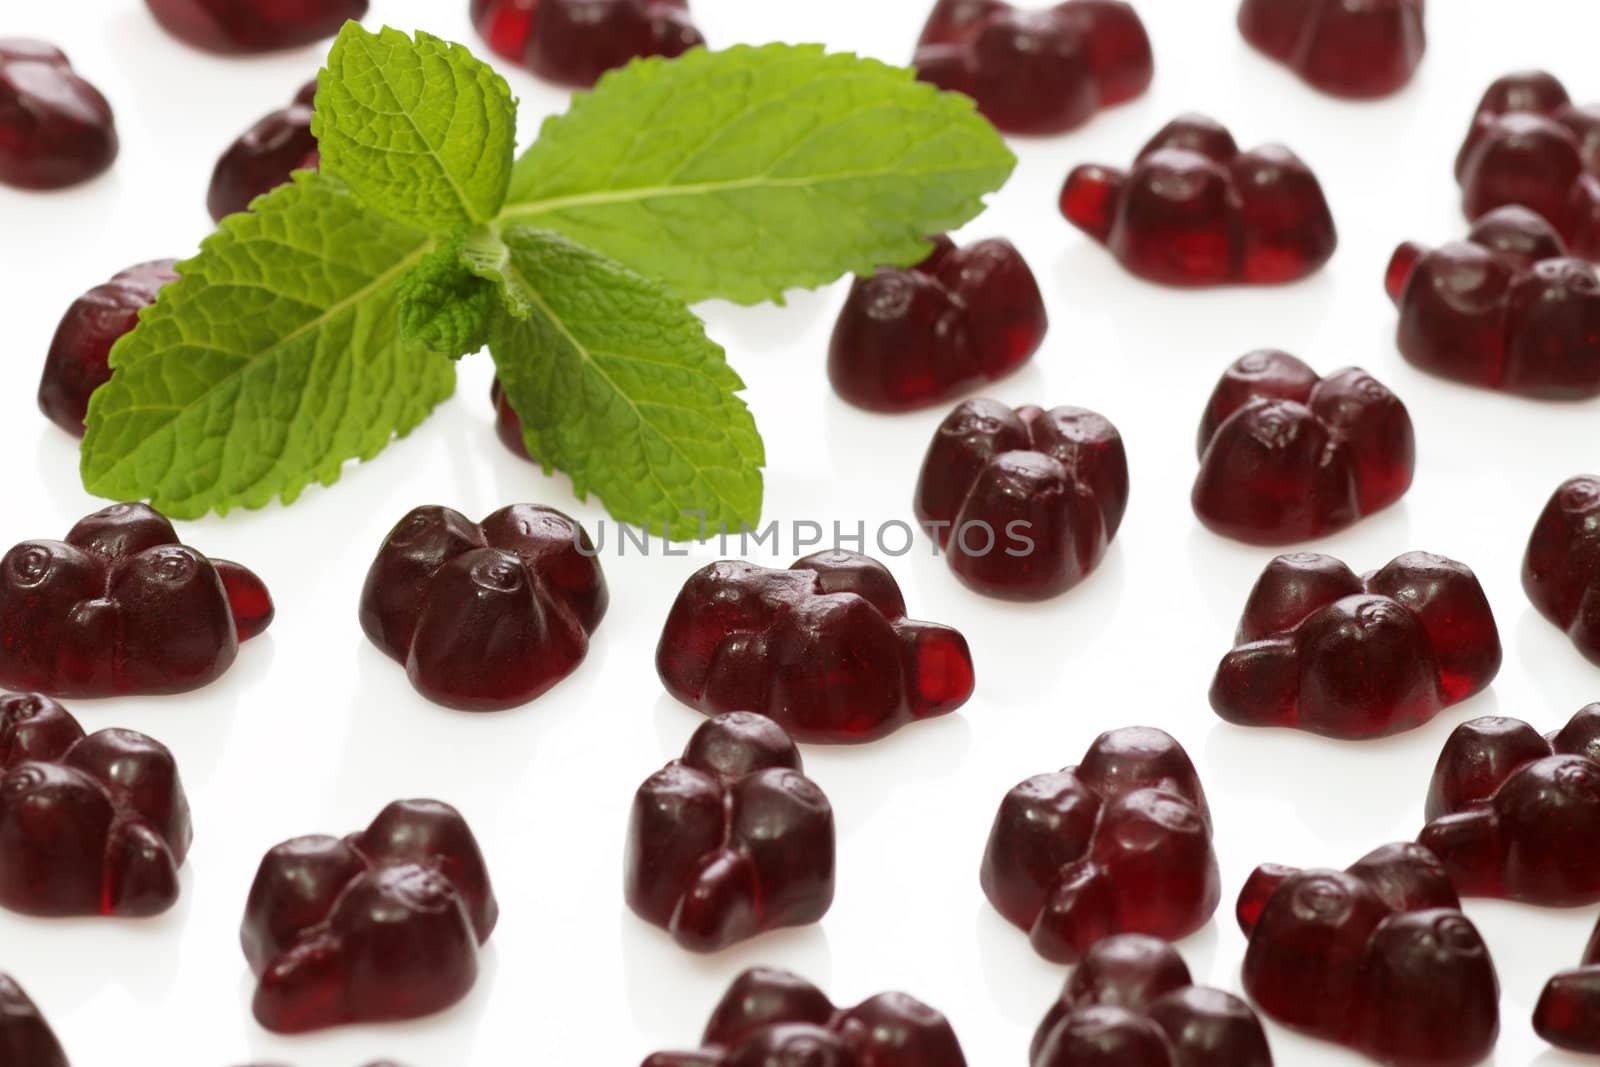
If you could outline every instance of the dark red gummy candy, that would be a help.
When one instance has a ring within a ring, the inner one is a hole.
[[[1300,870],[1265,864],[1250,877],[1239,900],[1239,923],[1250,941],[1243,965],[1244,988],[1260,1009],[1284,1025],[1357,1050],[1391,1067],[1462,1067],[1482,1061],[1491,1051],[1499,1032],[1499,983],[1486,944],[1465,914],[1445,871],[1427,850],[1415,844],[1393,844],[1377,849],[1344,871]]]
[[[1290,150],[1271,144],[1241,153],[1229,132],[1210,118],[1189,114],[1170,122],[1140,151],[1131,172],[1094,164],[1078,166],[1066,179],[1059,205],[1067,220],[1107,247],[1127,270],[1143,278],[1168,285],[1190,287],[1236,283],[1271,284],[1291,282],[1307,276],[1328,261],[1338,244],[1333,219],[1316,176]]]
[[[54,1033],[35,1004],[15,980],[0,972],[0,1063],[22,1067],[68,1067],[68,1060]]]
[[[1600,703],[1581,709],[1562,730],[1545,738],[1524,721],[1498,717],[1477,718],[1455,729],[1444,747],[1431,782],[1426,813],[1429,820],[1418,840],[1438,856],[1462,895],[1507,898],[1545,906],[1577,906],[1600,902],[1600,853],[1593,846],[1600,824]]]
[[[925,458],[914,501],[915,514],[940,544],[953,571],[968,586],[987,595],[1020,600],[1044,599],[1063,592],[1080,582],[1097,566],[1120,526],[1130,491],[1125,449],[1117,429],[1104,417],[1081,408],[1060,407],[1047,411],[1032,405],[1014,409],[993,400],[979,399],[962,403],[941,424]]]
[[[801,756],[786,733],[774,721],[751,712],[727,712],[699,726],[682,756],[643,782],[635,797],[628,835],[624,891],[630,907],[645,920],[668,930],[682,947],[698,952],[712,952],[772,929],[818,922],[831,906],[834,894],[835,836],[832,808],[821,790],[802,773]]]
[[[275,846],[264,858],[251,888],[241,931],[243,952],[259,981],[252,1005],[256,1019],[268,1030],[297,1033],[343,1024],[411,1019],[442,1010],[464,997],[478,977],[478,946],[487,940],[497,923],[498,907],[478,844],[459,811],[435,800],[406,800],[389,804],[365,831],[342,839],[322,834],[295,838]]]
[[[1535,608],[1565,631],[1580,651],[1594,663],[1600,664],[1600,477],[1581,476],[1570,479],[1557,489],[1536,523],[1523,563],[1522,583]]]
[[[256,54],[303,46],[335,35],[347,20],[359,20],[367,14],[369,0],[145,0],[154,17],[169,33],[195,48],[222,54]]]
[[[1257,49],[1291,68],[1311,85],[1335,96],[1360,99],[1381,97],[1397,91],[1410,81],[1425,52],[1424,0],[1364,0],[1359,4],[1342,0],[1243,0],[1238,16],[1238,25],[1245,39]]]
[[[647,1057],[642,1067],[966,1067],[966,1061],[954,1031],[941,1013],[903,993],[880,994],[851,1009],[837,1009],[819,989],[791,972],[764,968],[748,970],[736,978],[712,1015],[702,1038],[703,1049],[696,1052],[659,1052]]]
[[[1225,371],[1208,403],[1199,432],[1200,469],[1191,495],[1195,514],[1213,531],[1251,544],[1276,545],[1302,541],[1339,531],[1398,500],[1412,484],[1416,451],[1413,426],[1404,403],[1359,367],[1344,368],[1322,378],[1300,360],[1281,351],[1261,350],[1240,358]]]
[[[288,182],[293,170],[316,169],[321,162],[317,142],[311,131],[316,84],[314,80],[302,88],[288,107],[270,113],[239,137],[219,159],[214,169],[208,194],[208,209],[213,219],[219,221],[228,215],[247,210],[252,200]]]
[[[1600,260],[1600,105],[1575,106],[1560,82],[1547,72],[1533,71],[1510,74],[1495,81],[1484,94],[1456,162],[1456,175],[1463,191],[1463,207],[1470,220],[1501,206],[1519,204],[1534,211],[1552,223],[1576,255]]]
[[[1409,241],[1397,247],[1386,273],[1386,289],[1399,310],[1398,345],[1407,360],[1430,372],[1470,384],[1548,399],[1576,399],[1600,395],[1600,277],[1586,261],[1569,257],[1560,237],[1545,220],[1518,205],[1487,212],[1475,223],[1467,239],[1431,251]]]
[[[172,753],[153,738],[130,730],[106,729],[86,737],[79,723],[57,702],[40,694],[0,695],[0,906],[31,915],[145,917],[167,911],[179,896],[178,873],[192,841],[190,812]]]
[[[1260,1020],[1245,1002],[1223,991],[1195,986],[1186,965],[1175,949],[1163,940],[1139,934],[1122,934],[1099,941],[1086,953],[1036,1031],[1030,1050],[1030,1067],[1272,1067],[1273,1061]]]
[[[950,627],[907,619],[902,594],[892,575],[878,560],[838,549],[802,558],[786,570],[765,568],[741,561],[720,561],[701,569],[686,582],[669,614],[656,654],[657,671],[670,694],[707,714],[750,709],[771,717],[796,740],[813,743],[856,743],[877,740],[914,721],[947,714],[964,704],[975,688],[973,665],[965,637]]]
[[[1079,765],[1025,780],[1005,795],[992,828],[981,870],[981,886],[1002,917],[1029,933],[1036,952],[1054,962],[1072,963],[1101,938],[1120,933],[1142,933],[1174,941],[1195,932],[1213,915],[1220,897],[1219,874],[1205,795],[1191,760],[1175,739],[1156,728],[1134,727],[1109,731],[1095,740]]]
[[[46,43],[26,38],[0,38],[0,183],[36,190],[52,190],[79,184],[105,172],[115,160],[119,146],[111,108],[100,92],[74,72],[64,53]]]
[[[1536,1006],[1533,1018],[1534,1030],[1545,1040],[1561,1048],[1582,1053],[1600,1054],[1600,926],[1597,927],[1588,944],[1579,967],[1558,973],[1549,980]]]
[[[272,619],[271,599],[259,578],[238,564],[209,558],[182,543],[166,518],[145,504],[112,505],[77,522],[64,541],[35,540],[18,543],[0,561],[0,686],[61,696],[101,696],[184,692],[217,679],[236,659],[239,642],[261,632]]]
[[[1052,7],[1022,10],[1000,0],[938,0],[918,42],[914,60],[920,80],[973,97],[984,116],[1007,133],[1040,135],[1061,133],[1086,123],[1098,110],[1128,101],[1144,92],[1152,82],[1154,61],[1149,38],[1134,8],[1118,0],[1067,0]]]
[[[527,65],[534,73],[550,81],[580,88],[590,87],[607,71],[642,56],[677,57],[705,40],[690,21],[687,0],[472,0],[471,17],[479,32],[501,56]]]
[[[579,523],[556,510],[529,503],[504,507],[478,524],[447,507],[425,506],[414,509],[392,529],[369,570],[361,597],[360,618],[364,631],[379,648],[405,666],[413,686],[431,701],[464,710],[487,711],[513,707],[533,700],[575,670],[587,654],[589,638],[605,614],[610,596],[592,542]]]
[[[1011,242],[992,238],[961,249],[941,235],[929,256],[912,269],[883,269],[870,277],[857,277],[837,321],[829,346],[828,373],[836,393],[851,403],[868,410],[895,412],[931,406],[1015,371],[1040,347],[1048,324],[1043,299],[1031,271]]]
[[[154,303],[161,288],[177,279],[174,260],[166,259],[136,265],[117,274],[108,282],[89,290],[73,302],[57,327],[45,362],[38,393],[39,407],[50,420],[76,436],[82,436],[90,395],[112,376],[107,360],[113,344],[137,325],[139,311]]]
[[[1477,577],[1464,564],[1432,554],[1411,551],[1378,570],[1358,578],[1343,562],[1325,555],[1306,553],[1276,556],[1251,592],[1235,637],[1236,645],[1221,661],[1210,691],[1211,705],[1220,717],[1239,725],[1292,727],[1336,738],[1365,739],[1401,732],[1427,723],[1443,709],[1484,689],[1498,672],[1502,655],[1497,626]]]

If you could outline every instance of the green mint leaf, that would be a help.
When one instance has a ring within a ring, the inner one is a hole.
[[[525,319],[505,312],[497,318],[490,345],[505,394],[522,419],[526,446],[535,461],[567,472],[580,499],[595,491],[614,518],[683,540],[701,535],[702,520],[685,512],[703,512],[705,527],[755,525],[761,512],[763,448],[750,413],[736,393],[744,387],[692,311],[658,284],[552,232],[514,227],[504,233],[507,285],[519,290],[529,313]]]
[[[489,324],[496,304],[496,286],[472,271],[463,260],[462,243],[458,240],[446,243],[433,251],[401,281],[399,289],[399,319],[402,337],[437,353],[456,359],[478,352],[488,343]]]
[[[554,229],[663,283],[689,302],[716,296],[747,304],[780,298],[785,289],[822,285],[847,272],[869,273],[881,265],[914,263],[927,252],[926,236],[958,227],[982,211],[981,196],[1002,186],[1017,160],[968,98],[915,81],[912,71],[816,47],[777,44],[640,61],[606,75],[592,93],[577,95],[567,115],[547,120],[537,141],[517,163],[501,222]]]
[[[261,507],[277,495],[289,504],[312,480],[331,485],[347,459],[374,457],[396,435],[408,432],[454,390],[454,365],[399,335],[397,308],[399,281],[432,251],[435,238],[367,211],[335,179],[303,172],[253,205],[253,213],[232,216],[204,243],[198,256],[178,266],[181,276],[112,351],[113,378],[92,396],[81,460],[82,481],[91,493],[120,500],[147,499],[170,515],[186,519],[238,506]]]
[[[319,80],[313,124],[324,172],[343,181],[364,205],[399,222],[432,232],[491,220],[503,204],[514,156],[516,104],[504,79],[465,48],[419,32],[414,39],[387,27],[374,35],[352,21],[340,32]]]

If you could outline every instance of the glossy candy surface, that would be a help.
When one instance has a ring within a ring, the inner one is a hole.
[[[0,906],[30,915],[146,917],[167,911],[179,897],[178,871],[193,839],[189,808],[172,754],[156,740],[131,730],[104,729],[86,737],[79,723],[56,701],[38,694],[0,696]],[[4,998],[0,995],[0,1021],[5,1017]],[[6,1046],[0,1025],[0,1051]]]
[[[145,0],[149,10],[166,31],[191,46],[214,53],[234,55],[256,54],[300,47],[335,35],[346,20],[359,20],[367,14],[369,0]]]
[[[0,972],[0,1063],[13,1067],[68,1067],[68,1061],[58,1040],[36,1005],[15,980],[8,975]]]
[[[702,1036],[702,1049],[696,1052],[658,1052],[646,1058],[642,1067],[966,1067],[966,1061],[954,1031],[943,1015],[912,997],[897,993],[880,994],[851,1009],[837,1009],[819,989],[791,972],[765,968],[748,970],[735,979],[714,1012]]]
[[[1299,280],[1321,267],[1332,255],[1338,243],[1330,210],[1316,177],[1290,150],[1275,144],[1241,152],[1229,132],[1210,118],[1189,113],[1169,123],[1139,152],[1131,171],[1093,164],[1079,165],[1069,175],[1060,195],[1060,209],[1068,221],[1107,247],[1128,271],[1148,280],[1173,286],[1193,287],[1229,284],[1277,284]]]
[[[529,503],[504,507],[478,524],[446,506],[421,506],[408,513],[389,534],[367,574],[360,605],[361,626],[377,647],[405,666],[413,686],[431,701],[464,710],[489,711],[513,707],[533,700],[575,670],[587,654],[589,638],[605,614],[610,597],[589,536],[576,521],[555,510]]]
[[[1104,417],[1081,408],[1059,407],[1047,412],[1033,405],[1014,409],[992,400],[978,399],[960,404],[939,427],[924,461],[913,504],[918,519],[938,541],[952,570],[969,587],[991,596],[1029,601],[1054,596],[1076,585],[1097,566],[1120,525],[1130,492],[1126,453],[1118,430]]]
[[[1143,93],[1152,82],[1154,65],[1150,41],[1134,7],[1119,0],[1067,0],[1050,7],[1019,8],[999,0],[938,0],[921,35],[913,62],[920,79],[976,99],[980,111],[998,128],[1008,133],[1042,135],[1061,133],[1084,124],[1100,109],[1123,103]]]
[[[1536,609],[1568,634],[1580,652],[1600,666],[1600,477],[1583,475],[1570,479],[1558,488],[1537,520],[1523,561],[1522,585]]]
[[[265,1028],[282,1033],[299,1033],[347,1023],[396,1021],[428,1015],[454,1004],[472,988],[478,974],[478,949],[497,925],[498,909],[484,861],[470,828],[456,809],[434,800],[407,800],[389,804],[365,831],[345,837],[307,836],[285,841],[266,853],[252,885],[241,930],[241,947],[258,982],[253,1003],[254,1016]]]
[[[314,80],[302,87],[288,107],[270,113],[239,137],[222,155],[214,168],[208,193],[207,206],[212,218],[218,221],[228,215],[244,211],[254,199],[289,181],[292,172],[299,169],[316,169],[320,161],[317,142],[311,131],[316,84]]]
[[[591,87],[605,72],[643,56],[676,57],[705,41],[690,20],[687,0],[472,0],[471,17],[479,32],[499,55],[524,64],[546,80],[579,88]]]
[[[1043,299],[1031,270],[1011,242],[992,238],[959,249],[947,237],[939,236],[928,258],[908,270],[888,269],[855,280],[834,328],[829,348],[828,373],[835,390],[843,399],[868,410],[892,412],[931,406],[1015,371],[1040,347],[1048,325]]]
[[[786,733],[774,721],[750,712],[727,712],[699,726],[682,756],[643,782],[635,797],[627,840],[624,893],[630,907],[645,920],[668,930],[680,946],[698,952],[715,951],[769,930],[817,922],[828,911],[834,896],[835,834],[831,805],[818,787],[802,773],[801,756]]]
[[[1582,1053],[1600,1054],[1600,926],[1597,927],[1588,944],[1579,967],[1558,973],[1549,980],[1538,1001],[1533,1016],[1533,1027],[1540,1037],[1558,1047]]]
[[[1425,724],[1443,709],[1485,688],[1498,672],[1502,655],[1497,626],[1478,579],[1464,564],[1425,552],[1404,553],[1381,569],[1358,578],[1342,561],[1312,552],[1282,555],[1271,561],[1252,590],[1235,636],[1236,647],[1221,659],[1209,698],[1219,716],[1238,725],[1292,727],[1343,739],[1366,739],[1400,732]]]
[[[237,563],[211,559],[180,543],[171,523],[145,504],[113,505],[79,520],[63,541],[31,540],[15,545],[0,561],[0,686],[61,696],[101,696],[184,692],[217,679],[236,659],[239,642],[260,632],[270,623],[273,611],[269,594],[260,579]]]
[[[1465,240],[1429,250],[1409,241],[1397,247],[1386,273],[1386,289],[1399,310],[1398,346],[1409,362],[1436,374],[1475,385],[1546,399],[1578,399],[1600,395],[1600,277],[1589,263],[1569,256],[1560,236],[1545,220],[1523,207],[1508,205],[1480,217]]]
[[[1100,940],[1086,953],[1036,1031],[1030,1050],[1030,1067],[1272,1067],[1273,1061],[1260,1020],[1246,1003],[1223,991],[1195,986],[1181,956],[1165,941],[1140,934],[1121,934]]]
[[[1344,0],[1243,0],[1238,15],[1239,29],[1248,42],[1263,53],[1287,65],[1312,86],[1338,97],[1365,99],[1386,96],[1404,87],[1411,79],[1425,52],[1424,0],[1363,0],[1357,4]]]
[[[880,562],[857,553],[835,550],[804,557],[786,570],[765,568],[742,561],[719,561],[699,570],[684,584],[668,616],[656,653],[657,670],[667,690],[677,699],[708,714],[750,709],[772,718],[795,740],[812,743],[855,743],[876,740],[912,722],[953,712],[973,694],[974,669],[965,637],[949,627],[907,619],[903,597],[892,575]]]
[[[48,418],[75,436],[82,436],[90,395],[112,375],[107,361],[112,345],[137,325],[139,311],[155,302],[160,288],[177,279],[174,260],[166,259],[136,265],[113,276],[111,280],[91,289],[72,302],[57,328],[48,351],[38,391],[38,405]]]
[[[1413,426],[1404,403],[1359,367],[1341,369],[1321,378],[1302,361],[1281,351],[1263,350],[1244,355],[1227,369],[1208,402],[1199,433],[1200,467],[1191,498],[1196,515],[1214,532],[1253,544],[1282,545],[1333,533],[1397,501],[1411,485],[1417,455]]]
[[[1079,765],[1025,780],[1005,795],[993,825],[981,869],[981,884],[990,901],[1007,920],[1029,933],[1034,950],[1051,961],[1072,963],[1101,938],[1120,933],[1140,933],[1175,941],[1196,931],[1213,915],[1220,897],[1219,873],[1204,792],[1189,756],[1172,736],[1154,728],[1132,727],[1109,731],[1095,740]]]
[[[66,56],[51,44],[26,38],[0,38],[0,183],[33,190],[52,190],[76,185],[105,172],[115,160],[119,147],[112,110],[102,94],[74,71]]]

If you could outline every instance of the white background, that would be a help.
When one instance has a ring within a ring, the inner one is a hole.
[[[807,769],[832,798],[840,829],[838,901],[821,926],[764,937],[709,959],[690,956],[625,910],[620,887],[623,828],[636,784],[677,753],[701,717],[664,696],[651,665],[658,629],[682,579],[715,554],[605,560],[614,601],[585,665],[551,694],[521,710],[473,717],[427,704],[358,630],[355,607],[365,568],[389,527],[414,504],[446,503],[477,517],[513,500],[552,503],[593,525],[604,512],[505,452],[492,434],[486,356],[464,362],[458,395],[407,440],[294,505],[185,525],[190,543],[257,568],[277,596],[279,619],[222,680],[189,697],[76,702],[86,727],[138,727],[175,749],[195,809],[196,841],[177,908],[154,921],[38,921],[0,912],[0,961],[42,1004],[76,1064],[220,1065],[255,1060],[348,1067],[388,1054],[415,1066],[635,1063],[655,1048],[691,1047],[727,980],[754,963],[796,968],[846,1003],[892,987],[912,992],[950,1015],[974,1067],[1024,1063],[1029,1035],[1064,978],[985,904],[976,873],[995,805],[1016,780],[1074,762],[1099,731],[1135,723],[1172,731],[1197,761],[1215,811],[1225,899],[1214,921],[1180,946],[1198,979],[1236,990],[1244,942],[1230,916],[1241,880],[1261,860],[1342,867],[1375,845],[1416,835],[1431,765],[1449,730],[1472,715],[1508,713],[1550,730],[1600,693],[1600,674],[1530,608],[1518,584],[1519,559],[1535,516],[1560,480],[1600,466],[1595,404],[1543,405],[1428,379],[1398,358],[1381,275],[1398,240],[1446,241],[1464,231],[1450,165],[1478,95],[1495,75],[1532,64],[1557,72],[1580,100],[1600,98],[1593,60],[1600,10],[1591,0],[1451,0],[1430,6],[1430,51],[1414,85],[1385,103],[1336,103],[1247,49],[1234,30],[1232,0],[1142,0],[1158,61],[1152,92],[1067,137],[1018,143],[1019,171],[964,236],[1007,235],[1023,249],[1047,296],[1053,327],[1027,368],[988,391],[1009,403],[1086,405],[1111,417],[1128,441],[1134,494],[1123,530],[1101,569],[1075,592],[1040,606],[1005,605],[968,593],[926,549],[892,563],[914,615],[961,626],[978,662],[978,693],[962,711],[861,749],[807,749]],[[1507,663],[1491,690],[1403,738],[1355,744],[1223,725],[1207,707],[1206,690],[1248,588],[1271,553],[1226,542],[1200,528],[1188,508],[1195,424],[1216,377],[1232,358],[1258,346],[1285,347],[1323,371],[1360,363],[1408,401],[1422,450],[1415,487],[1399,505],[1317,546],[1367,570],[1411,548],[1445,553],[1477,569],[1501,623]],[[320,49],[250,61],[208,58],[163,35],[136,0],[10,1],[0,31],[54,40],[114,102],[124,149],[110,176],[63,195],[0,191],[4,499],[0,543],[60,534],[98,503],[79,488],[75,443],[35,411],[36,378],[59,314],[77,294],[137,260],[189,253],[210,227],[203,205],[212,162],[231,140],[315,72]],[[283,1040],[256,1026],[236,926],[262,851],[289,835],[357,830],[391,798],[433,795],[461,806],[483,844],[504,912],[473,994],[434,1019]],[[1320,173],[1343,242],[1329,268],[1283,289],[1172,292],[1135,280],[1055,212],[1058,183],[1075,162],[1125,163],[1159,125],[1186,108],[1213,113],[1246,145],[1282,139]],[[830,394],[823,356],[844,283],[776,308],[704,307],[711,331],[745,379],[768,449],[766,518],[869,524],[905,519],[922,451],[946,408],[893,418],[857,412]],[[927,0],[694,0],[696,19],[712,43],[816,40],[896,61],[908,60]],[[1574,1063],[1533,1036],[1527,1018],[1547,976],[1577,961],[1597,912],[1471,902],[1505,987],[1498,1065]],[[371,20],[474,43],[464,0],[375,0]],[[1354,1055],[1270,1028],[1278,1063],[1296,1067],[1355,1062]],[[526,138],[565,95],[509,68]]]

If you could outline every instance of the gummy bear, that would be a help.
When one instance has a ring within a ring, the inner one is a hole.
[[[918,42],[914,63],[920,80],[973,97],[984,116],[1007,133],[1041,135],[1062,133],[1086,123],[1098,110],[1125,102],[1143,93],[1152,82],[1154,61],[1149,38],[1134,8],[1118,0],[1068,0],[1049,8],[1021,10],[1002,0],[938,0]]]
[[[1540,1037],[1558,1047],[1579,1053],[1600,1054],[1600,926],[1597,927],[1588,944],[1579,967],[1558,973],[1549,980],[1538,1001],[1533,1016],[1533,1027]]]
[[[758,967],[738,975],[711,1016],[698,1052],[658,1052],[645,1059],[642,1067],[964,1067],[967,1063],[954,1031],[942,1013],[902,993],[880,994],[851,1009],[837,1009],[819,989],[791,972]]]
[[[1211,706],[1221,718],[1240,725],[1292,727],[1336,738],[1367,739],[1405,731],[1427,723],[1444,708],[1483,690],[1498,672],[1502,655],[1497,626],[1477,577],[1464,564],[1432,554],[1413,551],[1360,578],[1338,559],[1314,553],[1282,554],[1271,561],[1251,592],[1235,637],[1236,645],[1221,661],[1210,691]]]
[[[0,183],[33,190],[53,190],[80,184],[106,171],[116,159],[119,147],[112,110],[101,92],[74,72],[65,54],[50,44],[26,38],[0,38]]]
[[[1043,300],[1031,270],[1010,241],[990,239],[959,249],[947,237],[939,236],[930,255],[912,269],[883,269],[869,277],[858,277],[839,316],[829,346],[828,373],[836,393],[854,405],[873,411],[898,412],[930,406],[1012,373],[1040,347],[1048,324]]]
[[[523,433],[523,428],[520,418],[512,407],[497,377],[491,383],[490,399],[496,411],[496,434],[507,450],[524,460],[530,459]]]
[[[168,910],[179,896],[178,873],[193,839],[189,808],[172,753],[153,738],[130,730],[104,729],[86,737],[79,723],[58,702],[39,694],[5,694],[0,703],[0,906],[31,915],[148,917]]]
[[[0,1063],[16,1067],[68,1067],[68,1061],[56,1036],[33,1001],[14,979],[0,972]]]
[[[455,1004],[472,988],[478,974],[478,947],[488,939],[498,920],[498,907],[477,842],[458,810],[435,800],[405,800],[389,804],[365,831],[343,839],[318,834],[285,841],[267,852],[252,885],[241,930],[241,946],[258,983],[253,1002],[254,1017],[267,1029],[281,1033],[298,1033],[349,1023],[395,1021],[428,1015]]]
[[[685,583],[669,614],[656,652],[656,666],[666,688],[677,699],[708,714],[751,709],[772,718],[796,740],[812,743],[857,743],[877,740],[914,721],[946,714],[963,705],[974,691],[974,670],[965,637],[949,627],[907,619],[901,590],[884,564],[863,555],[838,549],[803,557],[786,570],[765,568],[741,561],[721,561],[702,568]]]
[[[1174,941],[1195,932],[1211,917],[1220,899],[1220,883],[1207,803],[1194,766],[1178,742],[1160,729],[1132,727],[1105,732],[1093,742],[1080,765],[1027,779],[1007,793],[995,819],[981,868],[981,884],[988,898],[1005,919],[1029,933],[1033,948],[1046,959],[1071,964],[1101,938],[1120,933],[1142,933]]]
[[[1600,703],[1581,709],[1562,730],[1545,738],[1524,721],[1497,717],[1477,718],[1457,728],[1445,744],[1431,782],[1426,812],[1429,821],[1417,840],[1438,856],[1462,895],[1500,897],[1546,906],[1578,906],[1600,902],[1600,855],[1591,845],[1600,830]]]
[[[1536,609],[1566,632],[1582,654],[1600,665],[1600,477],[1586,476],[1573,477],[1558,488],[1537,521],[1525,555],[1522,572],[1523,587]]]
[[[253,200],[288,182],[294,170],[316,169],[320,162],[317,140],[312,134],[311,127],[317,83],[313,80],[302,87],[288,107],[270,113],[239,137],[218,160],[211,179],[207,203],[211,217],[217,222],[229,215],[247,210]]]
[[[1223,991],[1195,986],[1183,958],[1166,941],[1140,934],[1120,934],[1103,939],[1088,950],[1034,1034],[1030,1051],[1030,1067],[1079,1067],[1102,1064],[1120,1067],[1272,1067],[1273,1061],[1261,1022],[1246,1003]]]
[[[527,65],[534,73],[550,81],[578,88],[589,88],[607,71],[624,65],[634,58],[651,56],[676,57],[705,41],[689,19],[687,0],[472,0],[470,15],[479,32],[501,56]]]
[[[1333,533],[1398,500],[1412,484],[1416,453],[1413,425],[1404,403],[1359,367],[1346,368],[1321,378],[1299,359],[1280,351],[1262,350],[1243,356],[1226,370],[1207,404],[1199,435],[1200,467],[1191,498],[1195,514],[1213,531],[1248,543],[1270,545],[1293,543]]]
[[[1262,865],[1249,879],[1240,898],[1239,922],[1249,941],[1243,967],[1244,988],[1261,1010],[1286,1026],[1351,1048],[1392,1067],[1465,1067],[1483,1060],[1493,1048],[1499,1032],[1499,982],[1487,948],[1474,924],[1460,910],[1460,901],[1443,868],[1427,850],[1415,844],[1391,844],[1375,850],[1343,872]]]
[[[335,35],[347,20],[359,20],[367,14],[369,0],[145,0],[152,14],[167,32],[197,49],[227,55],[259,54],[304,46]]]
[[[1291,68],[1311,85],[1334,96],[1363,99],[1387,96],[1404,87],[1411,79],[1425,52],[1424,0],[1364,0],[1359,4],[1340,0],[1244,0],[1238,14],[1239,29],[1250,45]]]
[[[625,891],[629,906],[644,920],[668,930],[682,947],[699,952],[716,951],[769,930],[818,922],[830,907],[834,896],[835,834],[832,809],[822,791],[802,773],[801,757],[788,735],[774,721],[751,712],[727,712],[699,726],[681,757],[645,781],[636,794],[627,840]]]
[[[1117,429],[1101,415],[1071,406],[1047,411],[1032,405],[1016,409],[986,398],[960,404],[939,427],[923,463],[914,501],[916,516],[937,540],[953,572],[968,586],[986,595],[1021,600],[1043,599],[1060,594],[1083,580],[1099,563],[1120,526],[1130,492],[1126,453]]]
[[[1466,239],[1429,251],[1410,241],[1397,247],[1388,267],[1385,287],[1399,310],[1398,346],[1411,363],[1438,375],[1475,385],[1546,399],[1576,399],[1600,395],[1600,275],[1585,261],[1570,257],[1558,233],[1543,219],[1522,206],[1505,206],[1481,216]]]
[[[1575,106],[1560,82],[1547,72],[1531,71],[1509,74],[1492,83],[1483,96],[1456,161],[1456,177],[1463,190],[1463,207],[1470,220],[1501,206],[1519,204],[1534,211],[1553,224],[1576,255],[1600,260],[1600,105]]]
[[[1241,152],[1227,130],[1207,117],[1189,114],[1170,122],[1140,151],[1131,172],[1099,165],[1080,165],[1068,175],[1059,203],[1066,219],[1107,247],[1128,271],[1146,279],[1171,286],[1194,287],[1235,283],[1276,284],[1299,280],[1321,267],[1332,255],[1338,242],[1330,211],[1316,177],[1290,150],[1272,144]]]
[[[177,279],[174,260],[163,259],[137,265],[114,275],[110,281],[87,291],[71,304],[58,326],[47,354],[38,392],[38,405],[46,416],[73,435],[82,437],[90,395],[112,377],[107,358],[113,344],[137,325],[140,310],[154,303],[161,288]]]
[[[559,511],[529,503],[504,507],[478,524],[446,506],[421,506],[410,512],[390,532],[369,570],[361,596],[360,619],[364,631],[381,650],[405,666],[413,686],[426,698],[449,707],[478,711],[501,710],[530,702],[570,674],[585,658],[590,637],[605,614],[609,595],[595,550],[583,526]]]
[[[18,543],[0,561],[0,687],[69,696],[177,693],[195,689],[220,677],[236,658],[239,642],[263,631],[272,618],[271,599],[260,579],[237,563],[210,559],[180,542],[168,519],[144,504],[113,505],[79,520],[63,541],[35,540]]]

